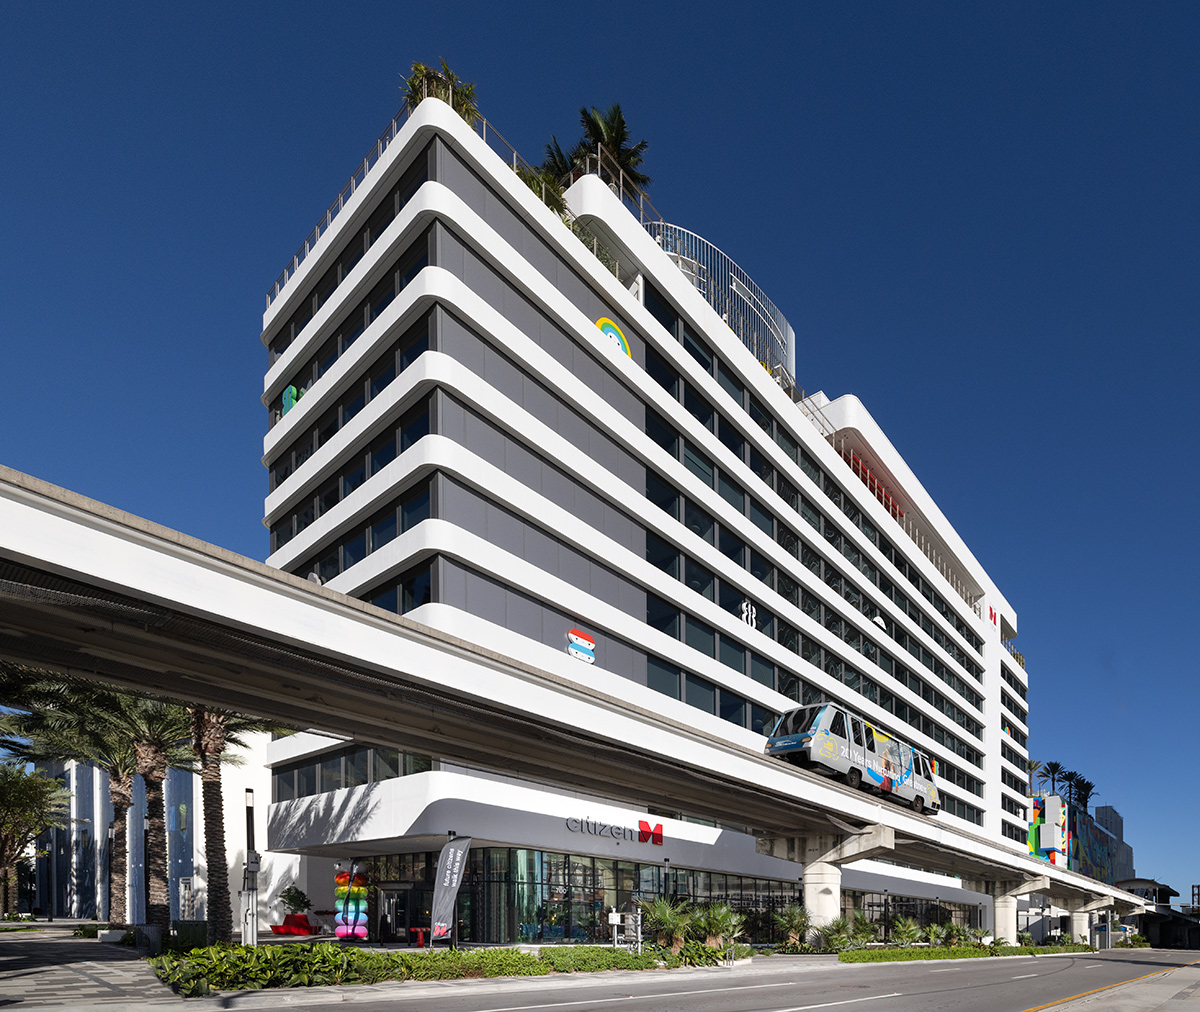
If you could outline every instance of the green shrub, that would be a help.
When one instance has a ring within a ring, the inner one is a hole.
[[[107,928],[107,924],[97,923],[89,923],[77,926],[71,934],[75,937],[93,939],[97,938],[99,931]]]
[[[1001,945],[985,948],[970,946],[943,946],[918,949],[892,949],[852,950],[839,953],[839,961],[852,963],[975,958],[983,958],[990,956],[1029,955],[1070,952],[1094,952],[1093,947],[1076,944],[1071,944],[1057,947],[1041,946],[1015,946]]]
[[[639,955],[625,950],[599,946],[555,946],[541,948],[539,960],[556,972],[566,973],[575,972],[592,972],[616,969],[629,970],[641,970],[658,968],[659,956],[648,949]]]

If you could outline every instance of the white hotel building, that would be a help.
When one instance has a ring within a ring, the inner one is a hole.
[[[936,759],[945,820],[1026,850],[1026,679],[1005,647],[1018,628],[1014,611],[857,398],[802,397],[795,387],[795,334],[774,305],[734,263],[701,238],[662,222],[642,198],[609,175],[584,174],[565,192],[573,229],[525,183],[488,124],[468,125],[443,103],[429,99],[392,125],[269,296],[261,336],[271,358],[264,385],[270,564],[647,708],[708,734],[759,749],[775,716],[802,701],[837,700]],[[301,856],[300,881],[319,906],[331,904],[331,863],[359,860],[379,887],[375,925],[402,939],[427,922],[433,859],[450,830],[476,841],[459,905],[464,939],[497,942],[604,937],[603,910],[658,891],[755,909],[800,897],[800,865],[758,852],[752,826],[704,824],[670,803],[649,810],[526,780],[500,756],[491,770],[405,753],[402,741],[366,744],[307,734],[270,744],[273,790],[268,850]],[[869,860],[845,867],[843,906],[919,913],[933,898],[973,923],[989,902],[950,878]],[[567,651],[574,630],[586,649]]]

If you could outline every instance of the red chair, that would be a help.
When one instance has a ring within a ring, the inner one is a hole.
[[[317,929],[313,927],[304,914],[290,914],[285,916],[283,925],[272,925],[271,929],[274,934],[283,935],[310,935],[317,934]]]

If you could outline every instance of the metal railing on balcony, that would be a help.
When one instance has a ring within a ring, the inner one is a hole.
[[[1023,654],[1015,648],[1014,642],[1010,639],[1005,639],[1001,641],[1003,647],[1023,670],[1025,669],[1025,659]]]

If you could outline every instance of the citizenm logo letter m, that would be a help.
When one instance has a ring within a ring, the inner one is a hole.
[[[645,843],[648,842],[659,846],[663,845],[663,836],[662,823],[652,827],[648,822],[639,820],[639,842]]]

